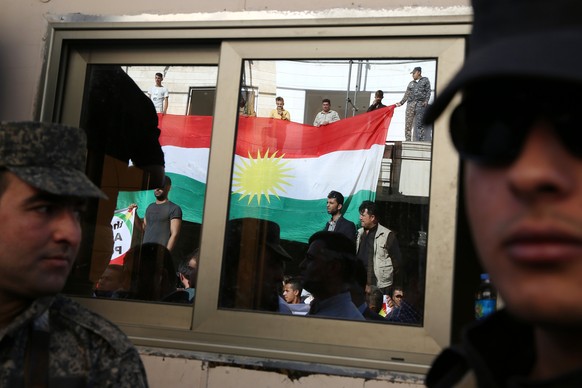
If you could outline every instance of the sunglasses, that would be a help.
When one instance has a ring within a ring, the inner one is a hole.
[[[548,101],[548,96],[524,95],[516,96],[508,103],[501,107],[487,106],[482,98],[477,101],[465,101],[455,108],[451,116],[450,125],[450,134],[455,147],[459,153],[461,158],[488,166],[508,166],[516,160],[520,153],[534,124],[539,120],[543,120],[549,123],[565,148],[574,156],[582,158],[582,133],[578,117],[580,113],[576,107],[580,106],[580,97],[565,101],[555,101],[551,103],[543,103],[538,101]]]

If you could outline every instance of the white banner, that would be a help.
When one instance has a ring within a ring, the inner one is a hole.
[[[136,210],[138,208],[126,208],[115,210],[111,223],[113,235],[113,252],[111,257],[110,264],[116,264],[123,265],[125,255],[131,247],[132,238],[134,227],[134,222]]]

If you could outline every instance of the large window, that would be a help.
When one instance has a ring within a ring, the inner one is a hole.
[[[430,79],[435,80],[436,59],[359,59],[275,60],[244,60],[241,87],[251,81],[257,92],[254,103],[259,109],[248,115],[247,100],[242,98],[239,103],[241,114],[238,120],[225,251],[222,269],[220,307],[279,312],[291,310],[298,316],[307,313],[304,300],[311,301],[309,290],[303,289],[303,274],[300,267],[307,249],[307,241],[312,234],[323,229],[330,217],[326,208],[327,196],[332,191],[339,191],[344,197],[341,212],[344,218],[360,227],[359,206],[365,201],[377,202],[379,223],[391,229],[395,236],[391,248],[394,264],[389,278],[398,290],[396,300],[378,290],[376,275],[366,261],[349,271],[362,276],[353,278],[352,295],[361,307],[366,302],[386,320],[377,319],[368,321],[421,325],[424,307],[426,259],[426,233],[428,229],[429,192],[432,128],[419,124],[420,119],[413,116],[415,102],[408,90],[413,69],[421,67],[427,88],[423,93],[428,103],[431,95]],[[291,256],[278,261],[267,240],[267,249],[255,239],[261,239],[261,227],[279,228],[280,246]],[[416,164],[402,165],[402,157],[386,156],[386,146],[391,149],[420,150],[426,157],[418,157]],[[302,302],[278,305],[286,282],[303,291]],[[322,100],[331,106],[328,115],[336,115],[332,124],[316,126],[318,114],[322,111]],[[389,175],[396,159],[405,173],[393,176],[387,185],[378,187],[380,174]],[[407,119],[417,141],[404,142]],[[382,97],[383,109],[375,109],[375,97],[378,92]],[[399,109],[393,105],[404,100],[412,101]],[[358,286],[358,281],[374,283],[367,288]],[[356,240],[355,230],[348,236]]]
[[[155,200],[152,189],[164,184],[155,177],[158,169],[140,159],[121,158],[101,147],[89,152],[88,174],[109,194],[109,201],[94,203],[85,221],[85,243],[68,291],[80,301],[119,324],[138,344],[195,351],[206,351],[356,367],[424,372],[433,358],[449,341],[457,172],[457,163],[441,121],[437,122],[433,136],[406,142],[404,131],[406,107],[366,113],[377,89],[383,90],[385,106],[402,100],[414,67],[421,66],[436,95],[463,60],[467,20],[458,17],[454,22],[428,19],[393,25],[390,20],[358,21],[341,26],[330,20],[276,23],[255,22],[251,28],[243,29],[235,22],[224,25],[211,23],[174,29],[161,25],[136,30],[128,23],[107,30],[94,26],[82,26],[76,31],[56,24],[53,48],[49,59],[42,118],[85,127],[96,145],[106,134],[92,112],[96,105],[90,97],[97,73],[114,71],[135,83],[143,98],[153,84],[155,73],[161,72],[169,91],[167,114],[158,114],[159,142],[165,157],[165,173],[173,179],[169,197],[183,209],[183,221],[180,239],[168,258],[156,251],[159,283],[164,276],[176,282],[175,270],[192,250],[200,248],[194,303],[141,297],[127,298],[94,297],[93,288],[111,259],[116,234],[109,227],[115,211],[137,203],[137,216],[143,219],[147,205]],[[269,231],[260,227],[269,219],[280,226],[280,244],[292,257],[286,268],[287,275],[298,275],[297,264],[304,258],[308,236],[323,227],[328,217],[324,198],[331,189],[345,192],[347,217],[358,224],[358,203],[367,198],[381,205],[381,222],[396,232],[405,264],[400,285],[421,318],[413,324],[396,325],[300,317],[267,311],[258,304],[265,291],[261,280],[267,269],[260,251]],[[323,98],[329,98],[343,123],[362,136],[361,128],[368,128],[379,140],[374,142],[375,157],[350,159],[349,153],[338,158],[338,177],[317,176],[322,168],[315,160],[299,161],[297,148],[334,135],[334,124],[326,128],[312,126]],[[277,96],[283,96],[292,121],[268,119]],[[237,264],[228,261],[233,221],[238,222]],[[136,256],[145,261],[134,249],[126,258],[133,268],[124,268],[132,283],[136,280]],[[265,179],[252,178],[251,170],[258,163],[276,172]],[[225,284],[241,294],[223,303]],[[116,141],[124,133],[112,131],[105,140]],[[303,178],[292,164],[305,163]],[[259,139],[260,150],[246,142]],[[140,152],[138,133],[125,141],[136,141]],[[139,112],[129,110],[119,117],[129,117]],[[144,247],[139,240],[132,242],[134,248]]]

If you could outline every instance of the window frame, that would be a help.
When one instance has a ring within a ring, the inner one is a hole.
[[[471,18],[467,16],[292,20],[136,22],[119,20],[77,21],[66,19],[50,22],[51,36],[40,106],[40,119],[79,126],[85,72],[88,64],[218,64],[216,101],[233,101],[215,109],[202,229],[198,289],[194,307],[133,302],[76,298],[82,304],[114,321],[139,345],[199,352],[204,351],[254,357],[351,367],[419,373],[425,373],[436,354],[450,343],[458,172],[458,161],[447,134],[448,111],[435,123],[432,158],[424,320],[423,327],[413,327],[312,318],[243,311],[218,310],[217,306],[224,235],[230,197],[230,179],[223,179],[232,175],[232,155],[235,144],[241,69],[244,59],[391,58],[437,58],[437,78],[433,81],[437,94],[462,64]],[[281,53],[273,57],[272,45],[275,41]],[[284,338],[293,332],[294,338]]]

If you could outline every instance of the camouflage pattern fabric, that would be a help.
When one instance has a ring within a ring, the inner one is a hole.
[[[25,379],[24,373],[27,349],[32,327],[46,329],[50,326],[49,345],[49,386],[60,387],[148,387],[146,373],[138,352],[126,336],[112,323],[63,296],[58,296],[38,299],[8,326],[0,331],[0,387],[22,387]]]
[[[414,130],[414,141],[423,141],[424,139],[423,116],[429,100],[431,93],[431,87],[429,79],[426,77],[422,77],[417,81],[410,81],[407,87],[405,94],[400,102],[401,105],[407,102],[405,122],[405,137],[406,141],[411,141],[413,132]]]
[[[103,192],[91,182],[85,174],[86,158],[86,136],[83,130],[58,124],[26,121],[28,122],[0,122],[0,167],[4,167],[35,188],[57,195],[93,198],[107,198]]]

